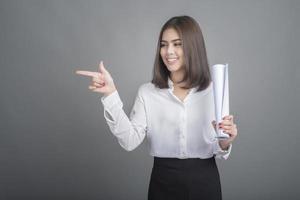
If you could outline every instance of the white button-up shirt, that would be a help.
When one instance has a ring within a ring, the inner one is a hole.
[[[123,110],[123,104],[117,91],[114,92],[108,96],[100,98],[104,107],[104,116],[111,131],[117,138],[120,145],[129,152],[134,149],[147,137],[149,144],[150,155],[158,157],[181,158],[203,158],[201,159],[209,158],[215,155],[219,158],[227,159],[231,151],[232,144],[227,151],[222,150],[217,139],[215,138],[216,134],[211,122],[215,119],[214,114],[214,103],[212,82],[204,91],[196,92],[197,88],[191,88],[183,101],[173,94],[174,89],[172,79],[168,79],[169,88],[165,89],[160,89],[156,87],[151,83],[146,83],[140,86],[132,109],[129,118]]]

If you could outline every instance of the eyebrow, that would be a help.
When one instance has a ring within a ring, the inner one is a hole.
[[[173,39],[175,40],[171,40],[171,42],[181,41],[181,39]],[[167,44],[167,41],[163,40],[160,41],[162,42],[166,42]]]

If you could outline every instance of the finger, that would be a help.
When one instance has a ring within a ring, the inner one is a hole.
[[[101,60],[99,64],[99,72],[101,72],[101,65],[103,65],[103,61]]]
[[[102,88],[104,87],[101,87],[94,89],[93,92],[97,92],[104,93],[106,91]]]
[[[227,133],[232,131],[232,127],[219,127],[220,131],[221,129],[222,131]]]
[[[234,126],[232,125],[220,125],[219,128],[226,129],[230,129]]]
[[[221,127],[219,128],[225,131],[229,131],[232,130],[232,127],[225,126],[227,127]]]
[[[104,66],[103,61],[101,61],[99,65],[99,69],[101,73],[108,73],[108,71],[106,70]]]
[[[218,124],[221,125],[231,125],[234,123],[232,121],[228,120],[223,120],[223,121]]]
[[[213,126],[216,126],[216,121],[215,120],[211,122]]]
[[[213,121],[211,122],[214,129],[216,129],[216,123],[217,122]]]
[[[94,82],[93,85],[97,87],[101,87],[105,86],[104,82],[103,84],[99,83],[101,84]]]
[[[231,139],[233,135],[232,132],[228,131],[224,131],[225,133],[229,135],[229,136]]]
[[[225,132],[226,132],[226,133],[231,131],[231,128],[225,128],[223,127],[218,129],[221,130]]]
[[[233,124],[232,129],[237,132],[237,125],[235,124]]]
[[[97,87],[103,86],[103,85],[96,82],[93,82],[93,85]]]
[[[89,86],[89,89],[94,90],[92,89],[96,89],[96,86]]]
[[[223,119],[224,120],[231,120],[232,122],[233,118],[233,115],[226,115],[228,116],[224,116]]]
[[[222,128],[223,131],[229,134],[231,135],[229,136],[236,136],[237,134],[237,132],[236,125],[228,129],[224,128]]]
[[[93,77],[92,81],[95,82],[100,83],[104,81],[101,81],[99,77]]]
[[[217,125],[219,126],[235,126],[236,124],[231,121],[222,121],[222,122]]]
[[[94,85],[95,84],[104,86],[105,84],[105,82],[101,81],[92,81],[92,85]]]
[[[76,74],[87,76],[91,77],[95,77],[99,75],[98,74],[97,72],[85,71],[78,70],[77,72],[76,70]]]

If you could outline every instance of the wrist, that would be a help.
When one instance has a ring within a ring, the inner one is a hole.
[[[219,146],[220,146],[222,150],[228,150],[231,143],[230,142],[225,140],[221,140],[220,142],[219,140]]]
[[[116,89],[115,87],[111,90],[110,90],[104,94],[104,96],[108,96],[117,90]]]

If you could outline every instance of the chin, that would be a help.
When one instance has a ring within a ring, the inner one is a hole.
[[[179,71],[180,67],[176,66],[167,66],[167,67],[170,72],[174,72]]]

